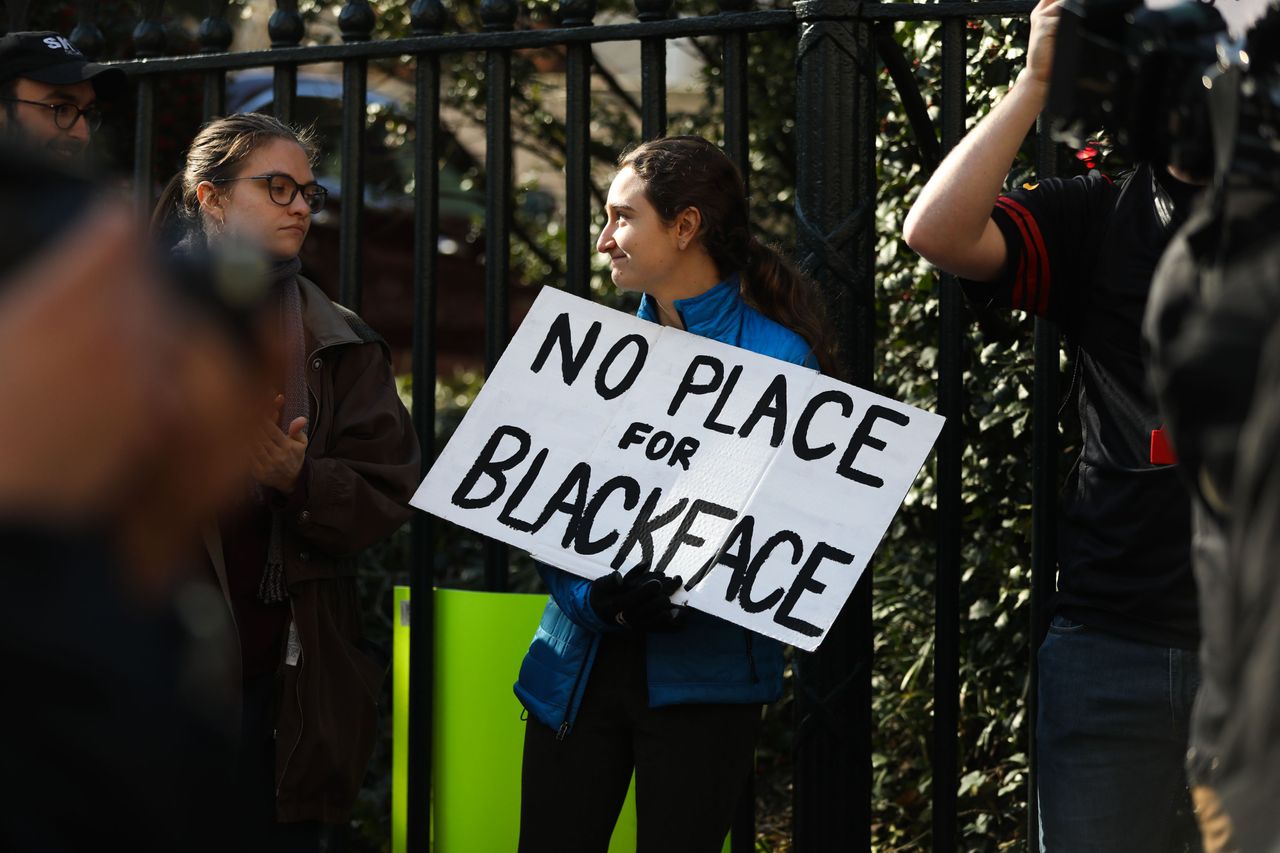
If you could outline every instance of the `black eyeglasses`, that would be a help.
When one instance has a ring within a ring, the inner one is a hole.
[[[72,103],[48,104],[40,102],[15,98],[0,98],[1,101],[27,104],[47,108],[53,111],[55,125],[61,130],[71,130],[82,116],[91,132],[95,132],[100,128],[102,121],[102,114],[95,104],[83,109]]]
[[[302,185],[287,174],[269,174],[263,175],[218,179],[210,183],[219,184],[244,180],[260,180],[266,182],[271,200],[278,205],[287,207],[291,204],[300,191],[312,214],[317,213],[323,209],[327,199],[327,189],[315,182]]]

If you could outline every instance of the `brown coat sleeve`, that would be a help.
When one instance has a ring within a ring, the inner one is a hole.
[[[317,392],[319,407],[306,460],[296,488],[285,504],[284,516],[290,533],[331,557],[347,557],[390,535],[413,514],[408,504],[420,477],[420,450],[411,420],[396,391],[391,366],[381,345],[367,342],[326,351],[324,374]]]

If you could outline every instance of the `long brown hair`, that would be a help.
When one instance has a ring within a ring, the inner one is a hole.
[[[300,146],[314,166],[318,151],[313,132],[292,127],[268,115],[256,113],[240,113],[216,119],[206,124],[196,135],[185,156],[185,165],[167,184],[152,215],[151,230],[164,244],[173,245],[192,232],[201,235],[204,231],[196,188],[200,183],[232,177],[236,168],[262,146],[275,139],[285,139]]]
[[[681,211],[694,207],[700,212],[701,226],[698,236],[723,280],[738,272],[743,299],[762,314],[799,334],[811,348],[823,373],[838,377],[842,372],[835,336],[813,283],[792,266],[775,248],[756,239],[751,232],[744,181],[735,165],[716,145],[696,135],[659,138],[642,144],[621,156],[619,168],[630,167],[643,182],[647,199],[666,223],[673,222]]]

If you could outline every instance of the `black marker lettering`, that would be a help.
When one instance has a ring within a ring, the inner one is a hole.
[[[747,515],[740,518],[723,545],[686,583],[684,587],[688,592],[704,580],[717,565],[725,565],[733,571],[728,584],[725,599],[728,603],[737,597],[749,562],[754,521],[754,516]],[[737,549],[736,553],[732,550],[736,543]]]
[[[524,521],[514,517],[514,512],[522,502],[538,476],[549,453],[548,449],[544,448],[537,453],[530,467],[521,479],[516,488],[512,491],[498,516],[498,521],[511,528],[521,532],[531,532],[534,528],[533,523]]]
[[[645,338],[637,334],[631,334],[619,339],[604,357],[596,374],[595,385],[597,392],[603,399],[608,400],[615,398],[630,388],[639,374],[647,358],[648,343]],[[633,344],[637,351],[630,366],[620,381],[611,388],[607,383],[608,373],[614,362],[625,348]]]
[[[598,320],[591,325],[578,352],[574,353],[572,347],[569,316],[566,312],[560,314],[552,323],[531,367],[532,372],[537,373],[543,368],[554,344],[558,343],[561,356],[561,371],[563,380],[566,385],[572,385],[586,362],[599,336],[602,326]]]
[[[743,370],[742,365],[735,365],[731,370],[720,394],[704,422],[703,426],[710,430],[726,434],[731,434],[735,431],[732,426],[718,422],[716,419],[724,407],[736,384]]]
[[[692,437],[683,437],[677,444],[668,461],[668,465],[673,467],[678,464],[685,470],[689,470],[691,458],[700,446],[699,441]]]
[[[643,442],[645,435],[652,431],[652,426],[641,422],[633,422],[625,431],[618,445],[618,449],[625,449],[633,444],[637,444]]]
[[[798,564],[803,555],[803,543],[797,533],[782,529],[769,538],[751,560],[742,583],[739,602],[743,610],[748,613],[757,613],[764,612],[774,607],[783,596],[784,591],[780,586],[760,600],[752,600],[752,590],[761,568],[776,547],[785,541],[793,546],[794,556],[790,562],[794,565]]]
[[[674,437],[671,433],[664,431],[659,431],[652,436],[645,450],[645,454],[647,458],[653,461],[661,460],[670,450],[674,443]]]
[[[862,447],[867,446],[881,452],[886,446],[886,442],[870,433],[877,420],[883,419],[904,427],[911,419],[904,413],[878,405],[871,405],[867,410],[862,420],[856,429],[837,467],[837,473],[856,482],[875,488],[883,486],[883,478],[854,469],[853,463]]]
[[[829,443],[817,448],[811,447],[808,442],[808,430],[813,418],[820,407],[829,403],[839,403],[842,418],[850,418],[854,408],[852,400],[847,393],[837,390],[827,390],[814,395],[807,403],[797,422],[792,441],[794,454],[797,458],[810,461],[820,459],[832,453],[836,448],[835,443]]]
[[[714,392],[720,385],[723,380],[723,366],[720,361],[712,356],[704,355],[697,355],[690,362],[668,408],[668,415],[672,417],[676,414],[685,398],[689,394],[705,394]],[[700,383],[695,382],[698,370],[702,365],[711,368],[712,378],[708,381]]]
[[[505,425],[497,428],[483,448],[479,456],[452,495],[451,502],[460,508],[471,509],[487,507],[498,499],[506,489],[507,480],[504,473],[519,464],[526,456],[530,448],[530,435],[516,426]],[[504,459],[494,460],[495,455],[504,438],[509,436],[516,439],[518,446],[516,452]],[[489,493],[481,497],[469,496],[481,477],[488,476],[494,481],[494,487]]]
[[[776,448],[780,446],[785,434],[787,419],[787,387],[785,374],[778,374],[774,378],[739,431],[739,435],[745,438],[749,436],[761,418],[768,417],[773,419],[773,427],[769,446]]]
[[[569,518],[562,540],[562,548],[568,548],[574,537],[585,511],[586,499],[591,470],[588,463],[580,462],[575,465],[546,504],[530,532],[537,533],[550,519],[557,512],[565,513]],[[571,492],[575,493],[572,501],[567,500]]]
[[[738,511],[701,499],[695,499],[676,530],[656,568],[657,572],[664,573],[681,545],[689,545],[696,548],[706,544],[701,536],[691,535],[689,531],[700,514],[712,515],[730,521],[738,515]]]
[[[617,529],[594,541],[590,539],[592,525],[604,502],[613,491],[623,491],[623,507],[627,510],[633,509],[639,500],[640,486],[632,477],[618,476],[608,480],[597,490],[588,503],[575,535],[573,546],[576,552],[583,555],[593,555],[607,550],[617,539],[619,535]]]
[[[641,546],[641,562],[633,568],[648,567],[653,562],[653,533],[679,516],[688,502],[688,498],[682,498],[669,509],[658,515],[652,515],[662,492],[662,488],[654,488],[641,508],[631,529],[611,564],[612,569],[619,570],[637,543]]]
[[[791,615],[792,611],[802,595],[807,591],[819,594],[825,590],[826,584],[814,579],[814,575],[822,562],[828,560],[844,565],[852,563],[854,556],[824,542],[820,542],[814,548],[804,565],[794,578],[791,586],[773,618],[776,623],[807,636],[820,636],[823,632],[820,628]]]

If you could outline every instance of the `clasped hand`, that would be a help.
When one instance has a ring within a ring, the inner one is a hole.
[[[671,632],[683,626],[684,608],[673,604],[669,598],[681,585],[683,579],[652,571],[632,571],[625,576],[616,571],[592,581],[588,602],[603,621],[646,632]]]
[[[278,395],[274,402],[274,411],[265,415],[262,419],[251,454],[251,468],[254,479],[262,486],[271,488],[285,495],[293,493],[304,461],[308,444],[307,418],[299,417],[290,422],[287,431],[282,431],[279,425],[279,418],[284,402],[284,395]]]

